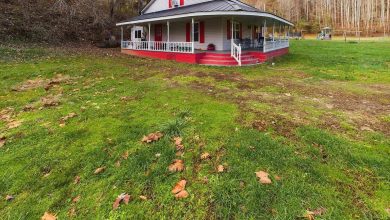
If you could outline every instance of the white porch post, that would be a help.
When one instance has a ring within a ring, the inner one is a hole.
[[[170,42],[169,44],[170,40],[170,23],[171,22],[167,21],[167,48],[166,48],[169,52],[170,50]]]
[[[194,53],[194,18],[192,18],[191,22],[192,26],[191,30],[192,34],[191,33],[192,39],[191,38],[192,43],[192,53]]]
[[[264,20],[264,27],[262,31],[262,35],[264,40],[263,41],[263,51],[264,51],[266,44],[266,35],[265,37],[266,33],[266,20]]]
[[[272,41],[275,41],[275,35],[274,37],[275,33],[275,21],[273,24],[273,30],[272,39],[273,37]]]
[[[123,26],[121,26],[121,48],[123,48]]]
[[[150,44],[151,38],[151,25],[152,24],[148,23],[148,50],[152,49],[151,48],[151,42]]]

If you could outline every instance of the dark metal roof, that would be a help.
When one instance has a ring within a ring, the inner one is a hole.
[[[126,22],[142,20],[170,16],[179,15],[198,12],[233,11],[239,11],[258,12],[262,12],[262,11],[236,0],[213,0],[215,1],[210,1],[192,5],[181,7],[160,11],[151,13],[143,14],[138,16],[122,22]]]
[[[129,22],[140,23],[144,20],[155,19],[172,16],[180,16],[188,14],[197,13],[220,12],[244,12],[261,13],[265,13],[273,16],[278,18],[282,21],[291,25],[293,25],[292,23],[285,19],[271,13],[265,12],[244,3],[238,0],[212,0],[210,1],[204,2],[187,6],[179,7],[166,10],[143,14],[121,22],[117,23],[117,25],[123,25]]]

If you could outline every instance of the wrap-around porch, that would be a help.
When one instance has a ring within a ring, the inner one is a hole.
[[[267,54],[278,54],[271,52],[281,50],[287,53],[289,45],[288,35],[290,25],[273,18],[248,16],[211,16],[203,17],[196,17],[153,21],[149,22],[140,22],[126,26],[122,26],[121,46],[123,51],[130,50],[169,53],[197,54],[208,53],[227,53],[234,59],[239,66],[243,61],[243,55],[256,52]],[[127,51],[127,53],[136,55],[141,53]],[[143,52],[141,54],[151,54]]]

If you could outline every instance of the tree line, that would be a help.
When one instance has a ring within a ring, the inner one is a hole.
[[[80,41],[96,42],[109,39],[113,36],[119,36],[120,30],[116,28],[115,23],[137,15],[140,10],[151,0],[1,0],[0,6],[0,40],[19,40],[49,42]],[[314,33],[318,32],[322,27],[329,26],[337,30],[345,30],[353,32],[361,32],[367,35],[390,34],[390,0],[245,0],[243,1],[258,8],[286,18],[296,24],[296,29]]]
[[[245,2],[265,11],[272,12],[285,18],[295,23],[298,29],[307,31],[312,33],[317,32],[323,27],[329,26],[336,30],[355,32],[361,32],[368,36],[383,34],[388,36],[390,31],[390,0],[245,0]]]

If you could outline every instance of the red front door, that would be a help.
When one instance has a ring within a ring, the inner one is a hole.
[[[155,41],[162,41],[162,24],[155,24],[155,34],[154,32],[155,37]]]

